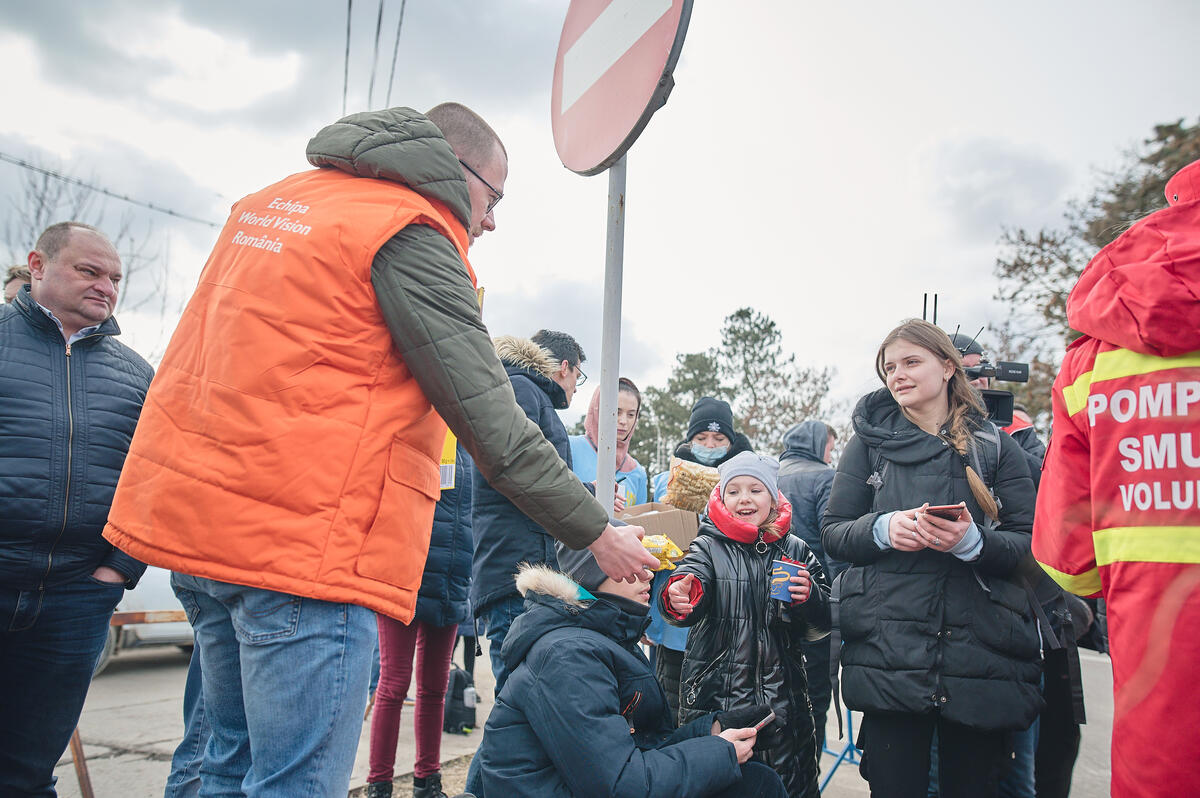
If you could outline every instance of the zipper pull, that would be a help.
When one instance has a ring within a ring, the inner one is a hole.
[[[754,546],[756,552],[760,554],[766,554],[768,547],[764,539],[764,531],[760,529],[759,531],[757,540]]]
[[[65,350],[65,354],[68,359],[71,355],[71,345],[68,343],[66,346]]]

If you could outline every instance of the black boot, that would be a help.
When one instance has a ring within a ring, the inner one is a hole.
[[[391,781],[369,783],[367,786],[366,798],[391,798],[393,785]]]

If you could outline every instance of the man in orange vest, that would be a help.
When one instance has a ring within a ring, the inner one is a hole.
[[[488,124],[464,106],[444,103],[425,114],[402,108],[351,115],[320,131],[308,144],[308,160],[317,168],[290,176],[235,203],[158,370],[121,476],[105,536],[133,557],[175,571],[174,586],[193,624],[203,673],[204,705],[212,730],[201,775],[206,793],[254,796],[345,796],[367,699],[375,611],[406,622],[412,618],[428,545],[448,425],[492,484],[568,547],[591,549],[607,574],[618,579],[648,578],[644,568],[657,563],[640,545],[640,527],[612,527],[605,512],[521,411],[480,316],[467,249],[482,233],[495,229],[494,212],[507,176],[506,151]]]
[[[1168,206],[1140,221],[1097,254],[1082,273],[1066,304],[1069,325],[1083,333],[1068,349],[1053,391],[1053,433],[1041,480],[1032,545],[1033,554],[1051,576],[1065,588],[1082,596],[1103,595],[1107,606],[1115,698],[1112,737],[1112,796],[1200,795],[1200,691],[1196,690],[1195,667],[1200,658],[1200,163],[1186,166],[1166,184]]]

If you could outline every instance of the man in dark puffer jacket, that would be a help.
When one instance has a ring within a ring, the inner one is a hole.
[[[0,795],[53,795],[53,770],[79,717],[95,664],[106,639],[110,617],[125,588],[134,586],[146,567],[108,544],[101,536],[117,482],[153,372],[141,357],[114,339],[120,331],[112,315],[121,276],[120,257],[104,235],[88,225],[70,221],[50,226],[39,238],[28,258],[32,279],[11,304],[0,307],[0,653]]]

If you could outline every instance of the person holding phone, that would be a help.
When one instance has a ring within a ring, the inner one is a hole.
[[[1015,571],[1029,551],[1035,490],[1021,447],[986,419],[986,411],[963,371],[961,356],[945,332],[931,323],[910,319],[889,333],[878,349],[875,369],[885,387],[861,398],[852,417],[854,433],[840,461],[823,523],[825,552],[850,564],[835,585],[842,636],[843,694],[849,707],[865,714],[858,745],[865,750],[862,772],[876,798],[924,798],[928,786],[931,738],[936,728],[939,736],[939,781],[942,798],[996,796],[1007,749],[1007,732],[1027,728],[1041,708],[1039,637],[1027,597]]]
[[[614,582],[601,571],[590,552],[563,551],[561,563],[567,574],[539,565],[522,564],[515,584],[525,600],[525,611],[513,622],[502,651],[511,673],[488,719],[477,758],[481,763],[483,798],[536,798],[571,795],[577,798],[743,798],[784,798],[787,794],[778,775],[766,765],[750,760],[760,726],[770,722],[770,707],[746,705],[731,711],[706,713],[678,729],[656,678],[638,643],[647,622],[649,583]]]

